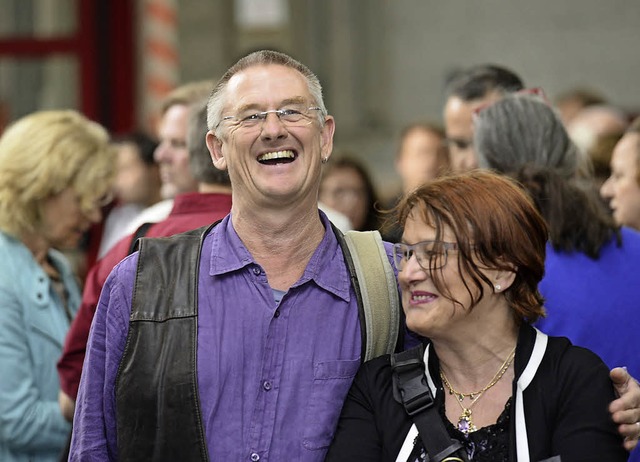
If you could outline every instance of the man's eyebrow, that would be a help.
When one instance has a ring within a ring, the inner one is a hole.
[[[288,105],[293,104],[303,104],[306,102],[306,98],[305,98],[301,96],[296,96],[298,97],[290,98],[286,99],[281,102],[280,106]]]
[[[253,110],[258,111],[260,108],[258,104],[256,103],[249,103],[251,104],[246,104],[241,106],[236,109],[236,113],[242,113],[244,112]]]
[[[282,100],[278,105],[278,108],[281,108],[285,106],[292,105],[303,105],[308,100],[301,96],[297,96]],[[237,110],[237,113],[241,113],[249,111],[261,111],[262,109],[260,104],[256,103],[250,103],[239,107]]]

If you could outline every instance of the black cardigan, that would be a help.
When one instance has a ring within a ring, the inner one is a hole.
[[[516,352],[513,388],[514,404],[511,408],[510,431],[510,461],[523,462],[517,456],[518,446],[520,451],[528,445],[529,461],[536,462],[560,454],[562,462],[608,462],[627,461],[628,454],[622,445],[622,439],[609,415],[608,405],[615,397],[608,369],[601,359],[589,350],[571,345],[568,339],[560,337],[548,337],[527,324],[520,329]],[[393,399],[389,354],[365,363],[355,378],[342,411],[335,437],[326,459],[328,461],[395,461],[412,423],[401,404]],[[438,360],[429,344],[427,379],[436,387],[436,401],[440,403],[444,392],[440,381]],[[518,381],[527,382],[529,377],[530,383],[525,386],[520,399],[518,393]],[[525,423],[524,427],[518,422],[523,415]]]

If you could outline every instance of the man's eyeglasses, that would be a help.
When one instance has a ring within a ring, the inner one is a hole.
[[[393,249],[394,261],[398,271],[402,271],[410,259],[415,256],[418,263],[423,270],[428,271],[440,269],[446,265],[449,250],[458,250],[458,244],[440,241],[423,241],[412,245],[401,243],[394,244]]]
[[[224,122],[229,122],[240,127],[247,129],[261,127],[267,116],[271,113],[275,114],[282,123],[287,126],[301,126],[310,124],[312,121],[312,111],[320,111],[321,107],[310,107],[305,109],[297,108],[284,108],[276,110],[263,111],[259,112],[242,113],[235,116],[224,116],[218,126]]]

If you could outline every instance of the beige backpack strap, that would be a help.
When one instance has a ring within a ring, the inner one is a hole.
[[[360,232],[350,231],[344,234],[344,239],[349,249],[360,287],[364,316],[366,337],[363,347],[365,361],[381,355],[394,352],[399,335],[400,307],[397,282],[394,271],[389,261],[379,231]]]

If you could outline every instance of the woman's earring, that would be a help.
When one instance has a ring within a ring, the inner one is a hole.
[[[323,163],[321,164],[326,164],[328,162],[328,158],[327,157],[323,157],[321,162]]]
[[[496,284],[495,287],[496,291],[500,291],[501,290],[501,286],[500,284]]]

